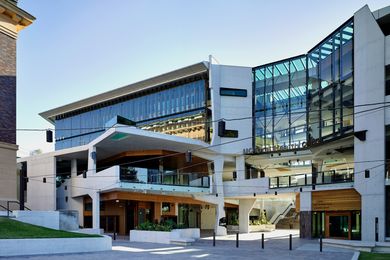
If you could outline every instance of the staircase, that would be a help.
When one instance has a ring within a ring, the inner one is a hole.
[[[18,201],[0,201],[0,217],[14,217],[13,212],[15,210],[19,210],[20,208],[20,202]],[[29,207],[24,206],[24,209],[30,211],[31,209],[27,208]]]
[[[299,220],[299,216],[295,210],[295,208],[290,208],[290,209],[283,218],[280,218],[280,219],[276,225],[276,228],[279,229],[299,229],[300,225]]]

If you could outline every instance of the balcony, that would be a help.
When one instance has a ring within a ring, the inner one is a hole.
[[[165,171],[167,170],[161,172],[157,169],[153,169],[132,167],[124,167],[120,166],[120,181],[124,183],[143,184],[159,185],[176,186],[184,187],[205,188],[210,188],[209,176],[205,176],[197,173],[178,173],[174,171]]]
[[[336,170],[313,173],[303,174],[290,175],[286,176],[270,177],[269,181],[269,185],[270,189],[279,188],[286,188],[304,186],[327,184],[332,184],[354,182],[354,176],[353,169],[344,169],[340,170]]]

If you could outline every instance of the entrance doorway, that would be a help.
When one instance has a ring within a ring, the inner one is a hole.
[[[330,238],[345,239],[351,239],[351,212],[331,212],[333,213],[326,212],[326,223],[325,236]]]

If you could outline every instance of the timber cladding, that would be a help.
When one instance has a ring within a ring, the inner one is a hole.
[[[312,211],[333,211],[354,210],[361,210],[361,197],[359,193],[354,189],[343,189],[341,190],[336,190],[320,191],[312,192]]]

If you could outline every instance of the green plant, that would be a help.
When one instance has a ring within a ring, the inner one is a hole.
[[[167,220],[159,224],[155,224],[148,221],[144,222],[137,226],[137,230],[154,231],[164,231],[168,232],[172,230],[173,229],[177,228],[177,226],[175,222],[171,220]]]
[[[254,220],[252,221],[251,225],[259,225],[270,224],[270,223],[267,219],[264,213],[265,212],[261,212],[259,218],[260,219]]]
[[[237,225],[239,224],[238,213],[236,212],[232,212],[229,217],[228,219],[228,223],[226,224],[231,225]]]

